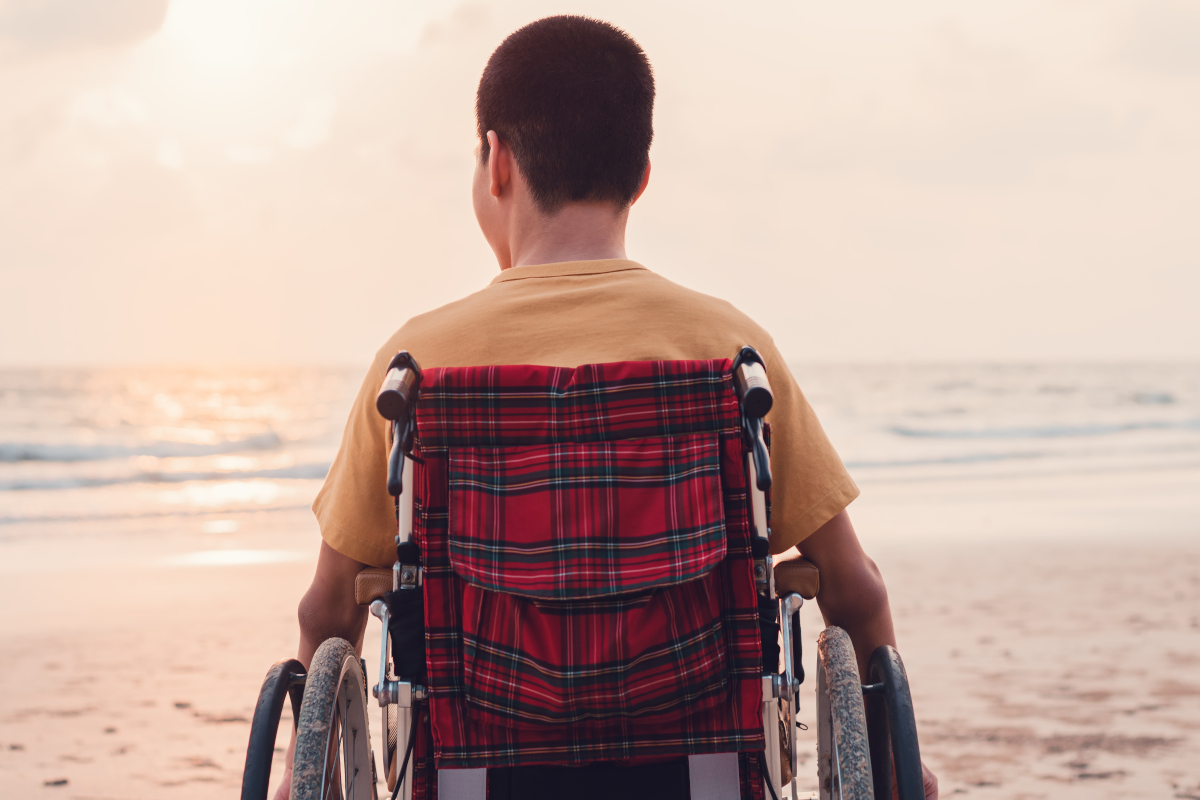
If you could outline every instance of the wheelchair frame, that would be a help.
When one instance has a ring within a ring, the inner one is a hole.
[[[902,663],[894,648],[880,647],[871,658],[871,684],[861,685],[850,639],[843,630],[831,626],[822,633],[818,646],[818,775],[821,800],[891,800],[893,763],[901,800],[920,800],[924,797],[912,704]],[[766,755],[760,764],[766,797],[778,800],[786,782],[784,797],[800,800],[796,784],[798,766],[795,716],[803,677],[798,616],[805,597],[791,590],[777,597],[767,518],[767,493],[772,481],[763,419],[773,402],[763,360],[752,347],[743,347],[734,359],[733,368],[748,449],[744,461],[753,529],[754,578],[760,603],[774,603],[784,670],[764,664],[762,715]],[[421,374],[417,361],[403,350],[393,358],[377,399],[377,410],[392,423],[393,443],[389,456],[388,491],[397,499],[397,560],[391,570],[392,592],[421,590],[424,575],[413,539],[413,472],[408,463],[415,426],[414,407],[419,397]],[[382,597],[370,601],[369,610],[382,624],[378,679],[370,690],[381,711],[383,773],[394,800],[412,800],[410,763],[415,717],[428,694],[425,686],[394,675],[390,633],[391,611]],[[298,660],[277,662],[268,673],[254,714],[241,797],[245,800],[265,799],[272,754],[285,695],[291,698],[294,720],[302,724],[306,674]],[[692,800],[731,800],[722,793],[731,787],[694,780]],[[438,778],[476,784],[480,770],[439,770]],[[370,794],[352,793],[350,800],[376,799],[374,752],[370,752]],[[347,643],[333,638],[322,644],[317,656],[328,646],[346,649]],[[470,788],[482,800],[485,783]],[[365,717],[347,723],[369,728]],[[361,659],[361,674],[365,685],[366,663]],[[327,741],[326,754],[335,748]],[[346,706],[363,708],[358,701]],[[338,768],[336,752],[332,772]]]

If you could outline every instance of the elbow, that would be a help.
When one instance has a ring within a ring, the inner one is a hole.
[[[355,644],[364,621],[365,611],[356,604],[352,593],[333,593],[315,582],[302,597],[297,608],[297,617],[302,636],[313,642],[318,643],[332,637],[342,638]]]
[[[837,575],[822,575],[821,589],[817,599],[827,623],[848,629],[853,629],[870,624],[882,616],[891,617],[887,589],[881,572],[875,562],[864,554],[862,560],[850,570],[839,570]]]
[[[874,560],[864,556],[864,561],[859,591],[864,609],[871,616],[881,613],[889,613],[889,605],[887,589],[881,572]]]

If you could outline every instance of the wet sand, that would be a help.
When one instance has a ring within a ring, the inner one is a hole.
[[[304,510],[235,515],[239,531],[224,537],[203,533],[204,517],[145,520],[132,525],[8,527],[0,544],[0,791],[4,798],[214,798],[237,795],[250,716],[263,674],[272,662],[295,652],[295,604],[310,579],[316,547],[315,523]],[[889,585],[903,655],[912,681],[925,758],[939,774],[943,797],[1014,798],[1200,798],[1200,535],[1139,536],[1133,548],[1081,537],[965,544],[940,539],[868,541]],[[804,608],[807,680],[801,718],[808,719],[801,789],[815,789],[812,680],[819,612],[812,602]],[[205,566],[213,558],[185,554],[232,549],[272,554],[284,563]],[[378,625],[371,621],[367,652],[376,652]]]

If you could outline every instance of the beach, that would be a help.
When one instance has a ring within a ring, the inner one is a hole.
[[[1197,443],[1195,366],[1126,381],[1087,405],[1078,395],[1114,382],[1111,372],[1070,392],[1035,373],[1027,393],[1013,375],[974,370],[970,389],[922,372],[920,393],[878,371],[810,370],[801,380],[864,493],[849,509],[860,536],[887,579],[902,654],[912,683],[924,758],[940,777],[942,795],[993,798],[1195,798],[1200,796],[1200,453]],[[331,398],[307,417],[260,385],[253,402],[212,401],[216,389],[193,393],[195,407],[151,385],[145,407],[176,415],[175,427],[210,431],[216,439],[192,434],[182,453],[164,449],[161,431],[133,436],[120,424],[91,435],[92,460],[64,458],[60,442],[33,441],[10,380],[1,454],[40,452],[63,460],[7,458],[0,475],[0,614],[0,796],[7,798],[218,798],[237,794],[257,688],[271,662],[294,655],[297,638],[296,603],[311,578],[320,535],[305,505],[335,444],[354,383],[345,372],[313,381]],[[802,609],[806,645],[800,790],[815,790],[814,660],[821,615],[812,601]],[[1002,404],[1024,416],[996,420],[994,384],[1011,387]],[[365,653],[378,650],[378,623],[370,621]],[[196,424],[198,406],[227,409]]]

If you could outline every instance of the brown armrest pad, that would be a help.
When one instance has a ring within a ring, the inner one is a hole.
[[[387,568],[366,568],[355,577],[355,599],[358,605],[368,605],[376,599],[382,598],[384,592],[392,590],[392,570]]]
[[[790,593],[797,593],[806,599],[813,599],[818,592],[820,584],[818,568],[811,562],[803,558],[796,558],[776,563],[774,567],[774,576],[776,595],[780,597]]]

